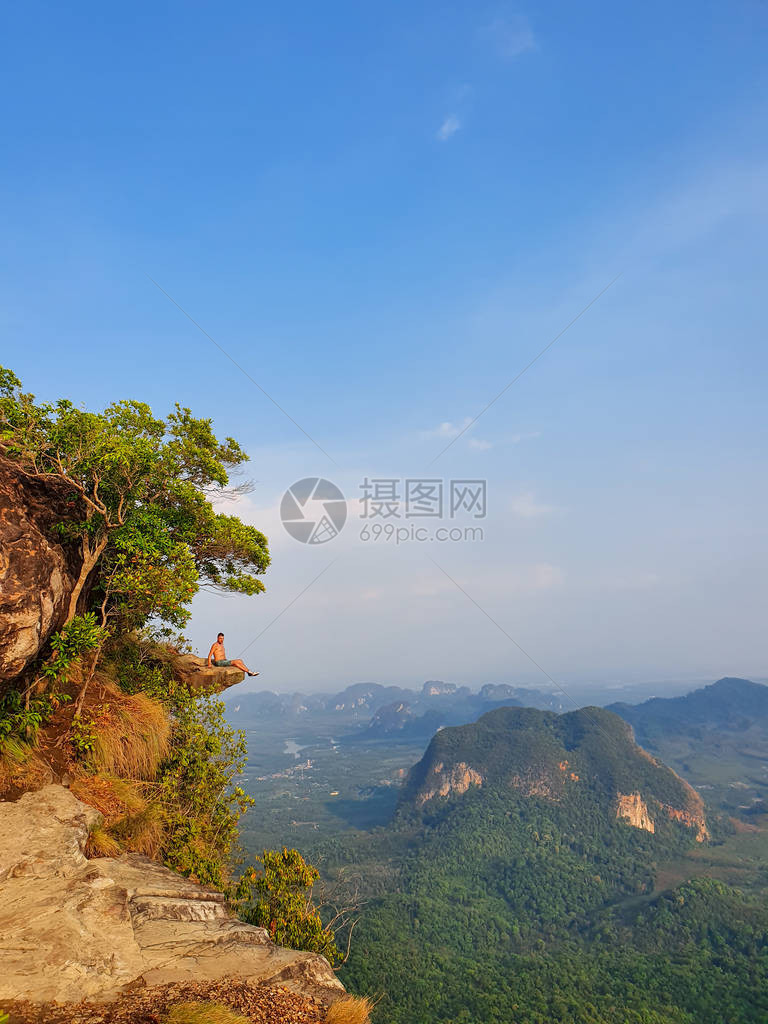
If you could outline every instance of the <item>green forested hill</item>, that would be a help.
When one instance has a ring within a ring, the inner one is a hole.
[[[612,800],[618,792],[629,793],[640,790],[643,794],[682,809],[698,803],[690,788],[665,766],[654,760],[634,742],[631,731],[620,717],[606,709],[590,707],[563,714],[527,708],[505,707],[488,712],[472,724],[442,730],[434,736],[423,758],[412,770],[403,794],[402,808],[424,796],[429,789],[431,777],[458,763],[466,764],[481,775],[485,786],[511,786],[524,789],[539,785],[550,790],[552,799],[563,799],[572,791],[582,789]]]
[[[390,836],[399,835],[405,850],[391,891],[376,898],[364,911],[342,979],[352,990],[385,992],[378,1019],[389,1024],[542,1024],[556,1021],[571,1024],[716,1024],[768,1020],[768,910],[715,880],[695,880],[668,894],[653,897],[657,863],[696,845],[697,830],[669,816],[665,808],[698,813],[701,805],[695,793],[671,771],[635,746],[629,729],[610,712],[593,709],[562,716],[526,709],[506,708],[491,712],[472,725],[439,732],[411,774]],[[640,794],[656,827],[653,833],[617,817],[617,793]]]

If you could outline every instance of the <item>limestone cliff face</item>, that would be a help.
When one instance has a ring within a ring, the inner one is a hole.
[[[445,797],[451,795],[460,795],[464,793],[473,785],[482,786],[484,781],[480,773],[462,761],[450,767],[446,767],[443,762],[439,762],[433,766],[432,771],[425,784],[417,796],[417,805],[422,806],[430,800],[436,797]]]
[[[4,688],[4,682],[17,676],[36,655],[49,636],[62,624],[79,569],[79,556],[77,551],[58,542],[52,528],[64,517],[64,510],[68,508],[70,517],[74,500],[70,492],[54,481],[44,482],[32,479],[22,472],[13,461],[0,457],[0,693]]]
[[[678,809],[667,805],[663,805],[665,810],[669,817],[682,823],[690,828],[695,828],[697,832],[696,838],[698,842],[703,842],[709,839],[710,835],[702,808],[698,810],[695,808],[687,810]]]
[[[101,814],[81,802],[65,787],[50,785],[13,803],[0,802],[0,1003],[26,999],[36,1003],[114,1000],[130,984],[160,985],[170,982],[217,980],[235,974],[247,981],[286,987],[330,1003],[345,991],[325,959],[317,954],[289,950],[270,943],[266,930],[244,924],[229,914],[223,894],[203,888],[146,858],[135,855],[87,860],[83,852],[89,831],[99,821]]]
[[[539,797],[558,802],[565,794],[568,787],[574,783],[578,783],[580,779],[579,774],[573,771],[569,760],[563,759],[558,763],[556,772],[545,767],[528,766],[522,771],[513,773],[509,778],[509,785],[529,797]]]
[[[655,834],[655,824],[651,817],[646,804],[640,793],[636,792],[631,794],[618,794],[617,818],[621,818],[634,827]]]
[[[680,822],[689,828],[696,829],[696,842],[705,842],[710,836],[707,826],[701,798],[691,789],[692,797],[690,807],[683,809],[662,803],[657,804],[661,812],[673,820]],[[656,831],[655,823],[644,800],[639,792],[628,794],[617,794],[617,818],[623,819],[632,826],[652,833]]]

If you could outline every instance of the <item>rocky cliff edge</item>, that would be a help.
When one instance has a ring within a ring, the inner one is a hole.
[[[223,894],[203,888],[148,859],[135,855],[87,860],[84,851],[89,832],[102,817],[63,786],[49,785],[14,802],[0,802],[0,1002],[25,999],[38,1003],[114,1000],[134,982],[148,985],[238,977],[249,982],[284,987],[330,1004],[345,991],[326,960],[319,955],[286,949],[270,943],[266,930],[241,923],[228,912]]]

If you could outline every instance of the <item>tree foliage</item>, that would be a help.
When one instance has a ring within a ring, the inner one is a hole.
[[[333,931],[323,923],[319,910],[312,898],[313,888],[319,878],[319,872],[305,861],[297,850],[283,847],[282,850],[264,851],[263,856],[257,859],[258,867],[249,867],[229,893],[242,919],[249,923],[266,928],[274,942],[292,948],[319,952],[333,964],[342,959],[337,948]]]
[[[174,728],[170,755],[160,768],[156,797],[163,809],[166,837],[163,847],[163,858],[168,866],[202,883],[220,887],[224,885],[234,844],[237,839],[239,818],[254,801],[236,782],[247,761],[247,748],[244,733],[232,729],[226,721],[223,702],[212,696],[192,698],[180,687],[175,693],[172,704]]]
[[[233,438],[217,439],[210,420],[195,417],[178,403],[165,419],[156,418],[146,403],[130,400],[114,402],[98,413],[85,411],[64,398],[54,403],[38,403],[10,370],[0,368],[0,451],[36,478],[50,478],[72,490],[71,516],[58,525],[62,538],[79,544],[83,564],[69,606],[67,621],[79,610],[100,609],[102,623],[117,618],[125,628],[134,628],[153,618],[178,628],[189,618],[188,603],[201,585],[249,595],[265,589],[260,577],[269,565],[268,542],[262,533],[233,516],[217,512],[210,499],[227,488],[231,471],[247,461],[247,455]]]
[[[171,732],[170,746],[152,775],[109,779],[102,784],[113,789],[126,782],[138,811],[129,810],[108,826],[122,843],[141,841],[170,866],[206,884],[225,884],[240,817],[251,801],[236,783],[247,757],[244,736],[228,727],[222,702],[210,696],[195,697],[173,674],[173,651],[156,642],[157,634],[174,634],[188,621],[190,600],[202,586],[249,595],[265,590],[261,579],[269,564],[268,541],[259,530],[214,507],[217,496],[233,494],[229,475],[248,459],[234,438],[218,439],[209,419],[198,418],[178,403],[165,418],[157,418],[146,403],[130,400],[114,402],[97,413],[78,408],[71,401],[39,402],[10,370],[0,367],[0,454],[34,479],[56,483],[56,492],[70,493],[55,529],[62,543],[74,545],[80,555],[80,570],[63,625],[53,637],[22,691],[11,689],[0,708],[0,743],[5,734],[33,738],[62,701],[73,699],[65,690],[74,661],[80,659],[79,692],[66,728],[79,772],[94,775],[93,754],[108,732],[110,698],[103,695],[113,683],[132,695],[143,693],[159,703]],[[85,704],[90,680],[100,682]]]

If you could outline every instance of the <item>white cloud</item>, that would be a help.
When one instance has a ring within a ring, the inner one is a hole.
[[[461,129],[461,122],[456,115],[451,114],[445,117],[436,134],[438,141],[447,141]]]
[[[460,423],[456,424],[449,421],[442,422],[434,429],[423,432],[424,439],[437,438],[451,439],[456,437],[472,424],[472,417],[465,417]]]
[[[536,39],[528,21],[524,17],[518,16],[498,17],[480,31],[481,37],[490,41],[503,58],[509,60],[515,59],[524,53],[537,49]]]
[[[537,438],[541,436],[540,431],[533,431],[531,432],[523,432],[512,435],[507,439],[510,444],[517,444],[524,440]]]
[[[474,425],[475,418],[471,416],[466,416],[459,422],[455,423],[450,420],[446,420],[429,430],[423,430],[421,434],[423,439],[429,440],[435,437],[444,440],[452,440]],[[537,430],[527,430],[514,434],[509,434],[497,441],[502,444],[517,444],[532,437],[541,437],[541,432]],[[478,437],[470,437],[466,444],[474,452],[486,452],[494,446],[494,442]]]
[[[436,439],[452,440],[474,425],[475,417],[466,416],[459,422],[447,421],[441,422],[437,427],[421,432],[421,438],[426,440],[431,439]],[[497,443],[505,445],[516,445],[526,440],[537,438],[541,436],[540,431],[525,431],[504,436],[497,440]],[[484,451],[493,447],[494,442],[484,439],[469,438],[467,447],[479,451]]]
[[[509,506],[513,514],[521,518],[530,519],[542,518],[551,515],[554,511],[554,507],[538,502],[532,492],[525,492],[511,499]]]

